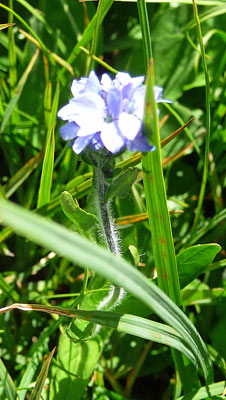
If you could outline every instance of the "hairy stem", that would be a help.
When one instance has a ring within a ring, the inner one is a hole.
[[[120,256],[120,249],[117,229],[115,225],[112,217],[111,208],[111,201],[109,200],[106,201],[105,198],[108,186],[103,168],[102,169],[101,165],[94,167],[93,176],[93,180],[96,191],[97,196],[96,197],[98,212],[98,216],[101,222],[101,234],[107,247],[108,247],[110,251],[119,256]],[[124,289],[117,286],[112,285],[110,290],[108,294],[101,302],[98,307],[98,309],[106,309],[110,310],[120,303],[124,295]]]

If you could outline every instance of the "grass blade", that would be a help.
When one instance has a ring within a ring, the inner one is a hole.
[[[14,108],[20,97],[25,84],[30,73],[37,59],[40,50],[36,50],[36,51],[28,65],[22,76],[19,81],[17,86],[16,87],[14,96],[11,99],[5,111],[4,115],[0,129],[0,132],[3,132],[8,121],[14,109]]]
[[[193,7],[194,15],[196,23],[197,30],[199,43],[201,51],[201,55],[203,68],[205,77],[205,90],[206,100],[205,98],[206,106],[206,142],[205,146],[204,165],[203,174],[200,191],[198,199],[197,211],[195,215],[193,226],[193,231],[197,227],[201,215],[203,202],[204,198],[207,181],[208,177],[209,165],[210,139],[211,116],[210,101],[210,82],[209,77],[206,60],[205,50],[203,41],[202,36],[200,21],[199,19],[197,6],[195,0],[193,0]]]
[[[0,214],[3,224],[11,226],[15,230],[22,235],[68,259],[72,262],[84,268],[90,268],[111,281],[118,286],[123,286],[129,292],[133,294],[144,303],[150,307],[160,318],[175,329],[183,338],[199,361],[205,377],[208,383],[212,378],[212,370],[210,358],[205,345],[195,327],[181,310],[156,286],[124,260],[118,257],[101,247],[92,243],[75,233],[70,231],[56,223],[34,214],[14,204],[0,200]]]
[[[48,372],[52,357],[53,357],[55,350],[55,348],[54,348],[49,355],[45,363],[42,368],[35,385],[34,389],[33,389],[30,397],[29,400],[39,400],[41,399],[41,395],[45,382]]]
[[[5,390],[6,395],[8,400],[16,400],[17,398],[17,396],[16,389],[11,377],[8,372],[2,360],[0,358],[0,379],[2,380],[2,384]]]
[[[183,353],[197,366],[197,362],[193,354],[187,347],[186,344],[180,335],[172,328],[166,325],[140,317],[128,314],[122,314],[115,312],[97,311],[99,310],[87,311],[79,309],[75,310],[69,310],[64,308],[58,307],[35,304],[26,304],[16,303],[0,310],[0,313],[15,309],[19,309],[25,311],[39,311],[83,320],[92,322],[92,323],[116,329],[119,331],[132,335],[176,348]]]
[[[53,127],[47,141],[42,171],[39,192],[38,201],[37,206],[38,208],[43,206],[48,203],[49,203],[51,190],[54,161],[55,140],[54,131],[54,127]]]

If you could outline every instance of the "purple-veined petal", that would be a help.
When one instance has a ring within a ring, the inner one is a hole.
[[[78,129],[79,131],[79,126],[74,122],[68,122],[60,128],[60,136],[61,136],[63,140],[70,140],[74,139],[77,135]]]
[[[105,105],[103,99],[98,95],[93,93],[89,93],[89,95],[85,94],[79,95],[77,99],[74,104],[74,111],[73,120],[79,125],[81,129],[78,133],[78,136],[82,136],[91,134],[97,132],[101,130],[104,122],[105,112]]]
[[[79,154],[89,145],[92,140],[93,135],[88,135],[90,136],[82,137],[77,137],[74,141],[72,147],[73,151],[77,154]]]
[[[144,80],[144,76],[138,76],[140,77],[131,78],[130,82],[124,86],[122,88],[122,92],[123,98],[126,98],[131,99],[132,96],[135,90],[139,88],[142,84]]]
[[[105,124],[103,129],[100,135],[102,141],[106,149],[110,151],[112,153],[116,153],[120,151],[125,145],[125,139],[121,137],[116,125],[114,122],[110,122],[112,123]]]
[[[135,116],[134,115],[124,112],[120,114],[118,121],[118,126],[120,130],[120,131],[125,138],[129,140],[134,140],[135,138],[138,134],[141,128],[141,126],[142,122]]]
[[[107,110],[110,115],[115,119],[117,119],[121,111],[122,105],[122,98],[121,94],[119,90],[115,88],[112,89],[111,88],[107,94],[106,102],[107,100]]]

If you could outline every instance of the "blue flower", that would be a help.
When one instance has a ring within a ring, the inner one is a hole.
[[[115,79],[111,79],[107,73],[103,74],[100,82],[94,71],[92,71],[87,78],[82,78],[72,82],[71,90],[73,97],[68,104],[61,108],[57,114],[59,118],[68,122],[60,128],[60,134],[63,139],[72,141],[72,149],[77,154],[81,153],[88,147],[95,151],[102,149],[106,149],[111,153],[115,154],[127,147],[131,152],[136,150],[144,152],[150,151],[155,148],[149,144],[147,139],[142,133],[142,121],[144,108],[145,94],[144,77],[142,76],[132,78],[128,73],[121,72],[116,75]],[[167,102],[169,101],[161,98],[163,89],[156,85],[155,90],[156,102]]]

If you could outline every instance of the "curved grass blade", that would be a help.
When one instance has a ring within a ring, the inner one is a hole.
[[[119,331],[132,335],[176,348],[187,356],[191,360],[193,364],[197,366],[197,363],[193,353],[188,349],[186,344],[180,334],[177,333],[174,329],[167,325],[163,324],[140,317],[128,314],[123,314],[115,312],[110,312],[95,310],[87,311],[79,309],[75,310],[69,310],[64,308],[37,304],[26,304],[16,303],[0,310],[0,313],[15,309],[19,309],[25,311],[37,311],[46,312],[52,314],[56,314],[67,317],[80,319],[107,327],[113,328]]]
[[[8,400],[16,400],[17,398],[17,394],[16,389],[11,377],[8,372],[2,360],[0,358],[0,378],[2,381],[2,386],[3,386]]]
[[[72,262],[84,268],[89,268],[108,279],[117,286],[122,286],[149,307],[165,322],[174,328],[180,334],[199,361],[201,368],[208,384],[212,379],[212,370],[211,361],[205,345],[199,334],[194,326],[181,309],[178,308],[172,300],[155,285],[127,262],[99,246],[94,244],[77,234],[72,232],[56,223],[34,214],[16,205],[0,199],[0,215],[2,218],[2,223],[11,227],[18,233],[66,258]]]
[[[6,10],[14,15],[30,32],[36,39],[40,44],[42,49],[42,50],[46,52],[46,47],[45,45],[34,31],[30,27],[22,17],[10,8],[5,5],[1,3],[0,2],[0,7]]]
[[[210,140],[211,122],[211,117],[210,94],[210,81],[209,76],[206,59],[204,43],[203,43],[201,27],[196,2],[197,1],[193,0],[193,8],[196,25],[198,35],[198,39],[201,51],[202,64],[204,72],[205,78],[205,95],[206,117],[206,136],[205,151],[203,163],[204,163],[203,173],[200,191],[198,199],[197,210],[193,223],[193,231],[198,226],[199,220],[201,216],[204,198],[206,187],[208,177],[209,165]],[[226,6],[225,11],[226,13]]]

